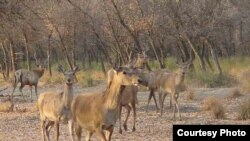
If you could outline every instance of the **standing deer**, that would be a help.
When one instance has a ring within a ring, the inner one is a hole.
[[[119,112],[119,133],[122,133],[121,122],[121,117],[122,107],[125,107],[127,111],[127,115],[124,123],[123,126],[126,132],[127,128],[127,121],[129,117],[132,108],[134,117],[133,125],[133,127],[132,131],[134,132],[136,129],[135,130],[136,113],[136,105],[138,102],[137,97],[138,87],[133,85],[129,86],[124,86],[124,90],[122,91],[121,96]],[[108,75],[107,84],[109,85],[111,84],[115,74],[115,69],[111,69],[108,71]],[[123,67],[124,70],[128,70],[131,68]]]
[[[174,108],[173,112],[174,114],[173,119],[175,119],[175,115],[176,109],[177,109],[179,117],[179,120],[181,120],[181,115],[180,115],[178,102],[177,100],[179,96],[179,93],[185,90],[185,83],[184,85],[185,76],[191,62],[187,62],[180,65],[178,70],[176,73],[172,73],[166,72],[161,74],[160,76],[161,80],[160,78],[158,82],[159,87],[158,89],[159,95],[159,99],[161,114],[162,116],[163,111],[163,107],[165,98],[167,94],[170,94],[171,98],[170,99],[170,105],[172,105],[172,98],[174,101]]]
[[[136,116],[136,105],[138,102],[137,96],[138,88],[139,87],[135,86],[131,85],[133,86],[125,86],[125,87],[121,95],[122,96],[121,98],[119,114],[119,133],[122,133],[121,122],[121,117],[122,107],[125,107],[127,111],[126,119],[125,120],[123,126],[126,132],[127,130],[127,122],[132,108],[133,112],[133,126],[132,130],[133,132],[137,129],[135,128]],[[148,58],[145,52],[141,52],[143,53],[138,53],[136,59],[132,60],[131,59],[131,54],[129,57],[129,63],[122,68],[127,70],[132,69],[136,70],[138,73],[138,70],[140,70],[144,68],[148,61]],[[110,69],[107,73],[108,78],[107,79],[107,84],[109,85],[113,78],[115,73],[114,71],[115,71],[114,69]]]
[[[110,141],[114,128],[114,126],[118,118],[119,114],[119,110],[121,95],[124,89],[124,85],[137,85],[140,81],[139,77],[130,72],[124,71],[126,70],[116,69],[114,72],[112,81],[109,84],[104,92],[95,93],[91,93],[78,95],[73,99],[71,109],[73,117],[76,134],[79,141],[81,140],[81,136],[82,128],[86,129],[87,133],[86,137],[86,141],[89,141],[94,132],[100,140],[105,141]],[[106,136],[105,138],[104,131],[106,131]]]
[[[24,97],[22,90],[26,84],[30,86],[30,99],[32,102],[32,86],[35,86],[35,90],[36,96],[37,98],[37,87],[39,79],[43,76],[45,70],[46,62],[46,61],[37,60],[36,54],[35,52],[34,56],[37,68],[30,71],[25,69],[20,69],[16,71],[15,70],[14,76],[14,80],[13,91],[11,95],[12,103],[13,101],[13,94],[18,83],[20,82],[21,84],[19,88],[19,91],[21,92],[23,99]]]
[[[154,70],[150,72],[142,73],[141,72],[141,77],[143,77],[144,78],[142,84],[143,85],[147,87],[149,89],[150,93],[148,99],[146,111],[148,111],[148,107],[151,100],[153,97],[153,101],[154,100],[157,111],[158,113],[159,109],[156,99],[155,92],[158,88],[159,84],[157,83],[160,81],[161,77],[162,74],[166,72],[171,72],[167,69],[156,69],[158,70]]]
[[[75,73],[78,71],[78,67],[75,67],[73,70],[69,71],[64,71],[64,70],[61,65],[58,67],[58,71],[64,74],[65,85],[64,86],[64,91],[60,93],[54,92],[45,92],[41,94],[40,95],[38,99],[38,105],[40,116],[43,139],[45,141],[45,136],[48,141],[49,141],[49,133],[52,126],[55,125],[56,129],[56,140],[58,141],[59,135],[59,122],[68,123],[70,135],[71,135],[71,139],[74,140],[73,137],[72,131],[71,129],[73,125],[72,115],[70,110],[71,102],[73,98],[73,81],[75,77]],[[46,121],[48,121],[47,123],[46,125]]]

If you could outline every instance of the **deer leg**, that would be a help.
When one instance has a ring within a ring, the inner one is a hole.
[[[133,123],[133,127],[132,131],[134,132],[136,130],[135,126],[136,120],[136,106],[134,102],[132,102],[133,115],[134,119]]]
[[[111,138],[114,128],[112,124],[110,127],[106,129],[106,137],[107,141],[111,141]]]
[[[125,131],[127,131],[127,121],[131,111],[131,108],[128,103],[127,105],[125,105],[126,110],[127,108],[127,115],[123,125]]]
[[[13,95],[17,86],[17,83],[15,81],[13,88],[13,90],[11,96],[11,100],[13,103]]]
[[[49,138],[49,134],[51,129],[55,123],[54,121],[49,121],[46,126],[45,129],[46,129],[45,132],[46,130],[46,134]]]
[[[73,120],[72,119],[68,121],[68,123],[69,133],[72,141],[74,141],[73,130]]]
[[[37,85],[35,85],[35,87],[36,99],[38,99],[37,89]]]
[[[121,115],[122,109],[122,105],[120,105],[119,108],[119,133],[122,134],[121,121]]]
[[[32,85],[30,85],[30,102],[32,102]]]
[[[45,121],[43,120],[41,120],[41,128],[43,139],[43,141],[45,141],[45,131],[44,133],[45,127]],[[49,141],[47,136],[46,136],[48,141]]]
[[[57,121],[55,121],[56,133],[56,141],[60,140],[59,139],[59,122]]]
[[[75,125],[75,130],[77,138],[78,141],[82,140],[81,139],[82,128],[78,125]]]
[[[170,96],[170,109],[172,109],[172,96]]]
[[[24,101],[24,96],[22,90],[25,85],[21,84],[20,88],[19,86],[19,91],[20,91]]]
[[[92,137],[93,132],[87,131],[86,130],[86,134],[85,141],[90,141],[91,135]]]
[[[99,139],[99,140],[103,141],[107,141],[107,139],[106,139],[104,134],[101,128],[96,130],[96,134]]]
[[[147,108],[146,107],[146,112],[148,112],[148,107],[154,93],[154,91],[155,90],[151,89],[150,92],[148,99]]]
[[[162,100],[163,102],[162,97],[162,93],[163,92],[159,91],[159,97],[160,111],[160,116],[162,116],[162,111],[163,109],[162,110],[163,104]]]
[[[156,99],[154,91],[153,90],[152,94],[155,104],[157,111],[158,113],[159,109]]]
[[[177,108],[179,119],[180,120],[181,120],[181,116],[179,111],[179,107],[176,95],[174,94],[176,93],[172,94],[172,97],[174,101],[175,106],[174,109],[174,115],[173,119],[175,120],[175,116],[176,108]]]

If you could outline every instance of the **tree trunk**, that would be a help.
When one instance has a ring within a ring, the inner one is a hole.
[[[114,1],[115,0],[111,0],[111,2],[116,12],[117,17],[118,17],[121,24],[127,31],[129,34],[133,39],[137,47],[139,52],[142,52],[142,48],[141,46],[138,38],[135,34],[125,22],[121,15],[121,14],[117,6]]]
[[[16,70],[16,65],[15,62],[16,64],[15,60],[15,56],[14,51],[15,53],[14,48],[12,45],[13,45],[12,42],[13,41],[10,41],[10,45],[9,46],[10,50],[11,64],[12,68],[11,69],[14,74]]]
[[[189,46],[193,51],[198,60],[199,63],[202,69],[203,69],[204,64],[202,62],[201,58],[198,53],[193,44],[187,36],[188,35],[184,35],[184,39],[186,39],[186,40],[189,45]]]
[[[26,57],[27,69],[30,70],[31,69],[30,64],[30,58],[29,60],[30,56],[29,53],[28,40],[28,39],[27,35],[24,31],[23,34],[25,41],[25,47]]]
[[[209,46],[212,57],[213,57],[214,63],[217,69],[217,72],[220,74],[222,74],[222,70],[219,63],[218,58],[217,52],[216,51],[212,46],[207,39],[205,39],[205,43]]]
[[[1,47],[3,51],[3,58],[5,69],[5,75],[7,79],[9,76],[9,64],[7,58],[7,53],[4,43],[1,43]]]
[[[151,48],[152,48],[157,61],[158,61],[160,68],[164,68],[164,67],[163,63],[162,63],[160,58],[157,52],[155,47],[154,42],[151,36],[149,36],[149,40]]]
[[[48,65],[47,63],[48,67],[50,76],[52,76],[51,63],[51,57],[50,59],[51,55],[51,46],[50,41],[53,31],[51,31],[48,37],[48,45],[47,49],[48,47],[47,53]]]

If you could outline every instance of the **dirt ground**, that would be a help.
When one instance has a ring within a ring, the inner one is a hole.
[[[166,98],[164,113],[162,117],[160,117],[156,110],[153,100],[150,103],[148,112],[146,112],[146,105],[149,92],[146,91],[138,93],[138,99],[139,103],[137,106],[137,114],[136,131],[132,133],[132,113],[128,123],[128,131],[123,131],[123,134],[119,134],[118,121],[117,123],[111,140],[118,141],[172,141],[172,128],[173,124],[250,124],[250,120],[243,121],[237,119],[237,112],[239,107],[245,99],[250,98],[250,94],[246,94],[240,97],[232,99],[228,99],[227,97],[234,88],[200,88],[198,89],[194,89],[195,96],[195,100],[185,100],[184,98],[186,93],[180,93],[179,100],[180,110],[182,117],[182,121],[172,121],[173,114],[172,111],[169,107],[169,97]],[[6,113],[0,113],[0,141],[35,141],[42,140],[39,117],[38,112],[34,110],[35,102],[29,102],[29,88],[25,86],[24,91],[27,100],[23,101],[17,89],[15,95],[16,107],[14,112]],[[202,100],[208,96],[215,96],[221,101],[226,109],[226,119],[216,119],[210,114],[202,110]],[[104,89],[105,85],[99,85],[99,86],[88,88],[82,88],[78,86],[75,86],[75,94],[91,91],[96,91]],[[64,141],[70,141],[67,125],[60,124],[60,135],[59,140]],[[39,87],[38,91],[42,92],[50,90],[62,89],[62,86],[59,85],[55,87],[47,86]],[[13,88],[10,88],[1,93],[5,95],[11,92]],[[52,140],[54,137],[54,129],[52,129],[51,136]],[[125,115],[125,109],[122,114],[124,121]],[[96,141],[95,134],[91,140]]]

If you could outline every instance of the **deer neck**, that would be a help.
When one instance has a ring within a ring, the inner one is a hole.
[[[73,85],[71,84],[65,84],[64,88],[63,99],[63,103],[65,107],[70,108],[71,102],[73,98]]]
[[[176,79],[177,77],[176,81],[176,85],[181,85],[184,81],[185,77],[185,73],[177,73],[177,75]]]
[[[36,69],[32,71],[36,74],[37,74],[38,77],[39,75],[39,79],[44,73],[44,69]]]
[[[119,104],[121,99],[121,94],[125,86],[119,85],[121,84],[114,83],[114,81],[112,81],[109,87],[105,92],[104,97],[104,107],[105,105],[107,109],[114,109],[112,110],[118,109]]]

